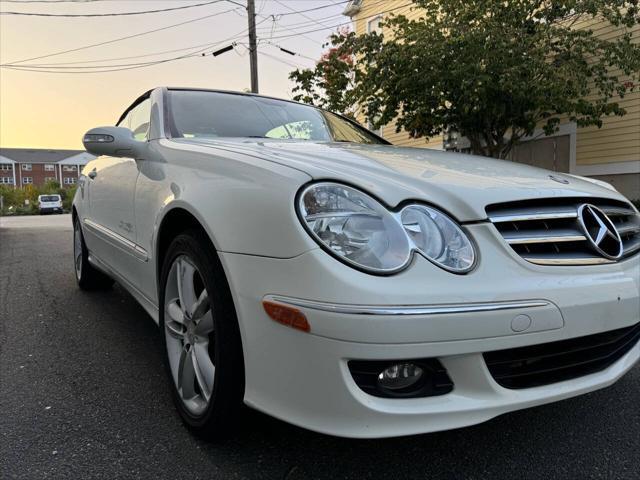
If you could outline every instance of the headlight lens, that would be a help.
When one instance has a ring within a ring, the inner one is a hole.
[[[475,254],[473,246],[468,238],[458,225],[446,215],[439,211],[432,208],[420,205],[413,205],[402,210],[401,215],[402,224],[419,252],[435,263],[448,270],[460,273],[468,271],[475,265]]]
[[[460,273],[470,270],[475,262],[474,247],[459,226],[445,214],[429,207],[418,205],[407,206],[399,213],[392,213],[370,196],[351,187],[334,183],[324,182],[311,185],[301,193],[297,207],[304,224],[317,241],[338,257],[362,269],[376,273],[393,273],[407,266],[411,259],[412,251],[416,250],[433,262],[447,270]]]
[[[408,239],[401,226],[390,212],[373,198],[348,186],[330,183],[320,183],[309,187],[301,194],[298,208],[303,220],[311,234],[337,256],[357,266],[374,272],[389,273],[399,270],[410,261],[411,249]]]

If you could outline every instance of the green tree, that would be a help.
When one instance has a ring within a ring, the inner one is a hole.
[[[296,83],[292,90],[297,101],[319,106],[326,107],[350,117],[355,117],[357,107],[350,94],[354,86],[354,58],[346,43],[351,31],[346,28],[341,28],[332,38],[333,44],[341,46],[332,46],[323,54],[315,69],[294,70],[288,77]]]
[[[515,144],[541,126],[546,134],[554,133],[563,118],[576,122],[578,126],[601,126],[604,116],[626,114],[617,101],[638,87],[640,64],[640,46],[637,41],[639,17],[638,0],[503,0],[415,0],[413,4],[421,10],[420,18],[412,21],[401,15],[391,17],[384,22],[386,36],[374,33],[357,36],[353,33],[333,35],[331,39],[332,54],[322,58],[313,70],[291,72],[290,78],[296,82],[295,99],[339,111],[358,105],[367,120],[377,127],[396,121],[397,131],[405,130],[413,138],[434,136],[451,129],[468,138],[474,153],[505,159]],[[620,29],[622,35],[612,40],[598,38],[590,28],[575,25],[584,20],[603,21]]]

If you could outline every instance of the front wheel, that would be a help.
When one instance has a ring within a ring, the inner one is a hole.
[[[162,330],[165,362],[175,404],[185,424],[196,433],[212,440],[220,440],[228,437],[237,422],[244,392],[244,372],[241,342],[236,315],[228,285],[218,258],[206,236],[195,230],[179,235],[170,245],[162,267],[160,299],[160,326]]]

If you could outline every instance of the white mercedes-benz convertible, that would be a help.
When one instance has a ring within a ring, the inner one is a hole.
[[[84,137],[85,149],[99,156],[84,168],[73,205],[75,271],[80,289],[105,288],[117,281],[135,297],[161,328],[168,375],[176,406],[186,425],[210,438],[222,438],[235,427],[243,403],[281,419],[312,430],[347,437],[385,437],[436,431],[475,424],[509,411],[564,399],[612,385],[640,360],[640,215],[633,205],[606,183],[504,161],[423,149],[396,147],[344,117],[309,106],[257,95],[193,89],[157,88],[141,96],[125,111],[115,127],[92,128]]]

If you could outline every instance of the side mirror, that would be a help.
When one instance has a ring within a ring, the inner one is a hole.
[[[83,136],[83,145],[88,152],[97,155],[105,155],[117,157],[122,157],[139,158],[143,153],[146,146],[146,142],[139,141],[134,138],[133,133],[130,129],[123,127],[98,127],[90,130]]]

